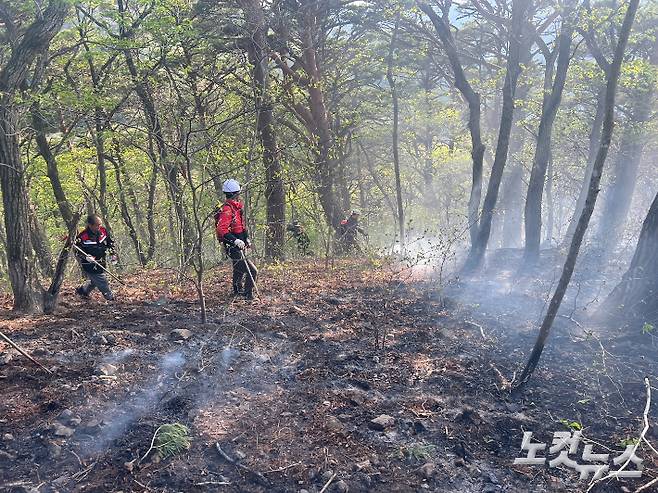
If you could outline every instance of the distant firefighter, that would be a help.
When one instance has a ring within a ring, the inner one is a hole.
[[[366,238],[368,237],[367,233],[359,226],[359,219],[360,215],[358,211],[353,210],[348,218],[342,220],[338,229],[336,244],[338,253],[347,254],[356,251],[362,254],[362,250],[357,241],[357,233],[359,233]]]
[[[309,255],[310,239],[308,235],[304,230],[303,226],[298,220],[293,223],[287,225],[287,231],[291,233],[291,238],[294,238],[296,240],[297,246],[298,251],[303,255]]]

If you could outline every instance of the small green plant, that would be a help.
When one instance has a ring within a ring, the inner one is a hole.
[[[655,330],[655,329],[654,325],[650,324],[645,322],[642,329],[642,334],[648,334],[653,335]]]
[[[568,428],[572,430],[578,431],[583,429],[583,425],[576,421],[570,421],[566,419],[561,419],[559,422]]]
[[[430,459],[436,455],[436,446],[422,442],[417,442],[411,445],[401,447],[400,452],[401,458],[406,458],[410,460],[417,461],[424,461]]]
[[[587,403],[591,402],[591,398],[583,398],[585,399],[578,400],[577,403],[581,405],[587,404]]]
[[[159,456],[163,459],[180,453],[190,448],[191,444],[189,433],[189,429],[184,425],[180,423],[174,423],[172,424],[165,424],[159,427],[154,440],[153,448],[157,450]]]
[[[631,446],[635,446],[638,442],[639,441],[637,437],[627,437],[619,442],[620,446],[624,447]]]

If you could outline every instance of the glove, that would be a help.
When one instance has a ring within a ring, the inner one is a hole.
[[[246,242],[246,248],[251,248],[252,243],[250,239],[247,239]]]
[[[236,247],[241,250],[243,250],[244,249],[246,245],[245,242],[239,239],[235,239],[233,245]]]
[[[87,255],[85,258],[86,261],[90,263],[94,263],[96,259],[92,256],[91,255]]]

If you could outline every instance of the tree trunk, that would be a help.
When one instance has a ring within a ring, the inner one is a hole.
[[[658,324],[658,194],[656,194],[645,219],[643,225],[631,264],[621,281],[610,294],[604,304],[604,314],[628,321],[635,321]]]
[[[589,147],[586,167],[576,203],[564,238],[561,245],[567,246],[571,241],[580,216],[584,207],[589,185],[591,179],[593,167],[599,145],[604,114],[605,96],[606,91],[605,86],[599,90],[596,105],[596,110],[589,137]]]
[[[30,232],[32,247],[37,257],[37,261],[43,276],[50,277],[54,274],[52,259],[52,252],[45,232],[38,218],[37,211],[33,204],[30,204],[30,214],[29,218],[30,222]]]
[[[500,213],[494,217],[500,220],[502,215],[502,235],[501,248],[517,248],[523,243],[523,199],[519,191],[523,189],[525,171],[523,150],[528,132],[519,123],[526,117],[527,111],[524,105],[514,111],[513,125],[510,138],[509,154],[507,167],[509,168],[507,178],[503,177],[502,190],[502,195],[500,203]],[[532,87],[530,79],[518,87],[515,94],[515,101],[525,102]],[[531,43],[525,43],[520,56],[520,63],[525,66],[532,61]]]
[[[431,67],[432,59],[430,53],[425,58],[424,68],[421,80],[421,86],[423,90],[424,100],[424,114],[425,124],[422,129],[423,165],[422,171],[423,183],[423,202],[427,213],[432,214],[438,209],[439,205],[437,195],[434,184],[434,178],[435,172],[433,158],[433,151],[435,135],[431,122],[434,115],[434,110],[432,106],[432,95],[433,85]]]
[[[399,108],[398,93],[395,79],[393,73],[393,58],[395,51],[398,34],[400,18],[399,13],[396,18],[395,25],[390,44],[387,65],[387,79],[391,92],[393,107],[393,115],[392,144],[395,182],[397,203],[397,215],[398,229],[401,252],[405,251],[405,235],[404,214],[400,174],[399,143]]]
[[[97,157],[97,166],[99,181],[99,185],[98,202],[101,214],[103,218],[105,227],[111,236],[113,232],[112,223],[107,202],[107,172],[105,146],[102,110],[99,106],[94,109],[94,124],[92,133]]]
[[[297,118],[304,126],[308,134],[307,143],[312,147],[315,154],[314,173],[318,196],[325,218],[336,232],[343,217],[339,201],[334,194],[336,172],[340,163],[336,160],[335,137],[331,127],[331,119],[325,100],[321,63],[318,59],[318,46],[316,41],[325,25],[327,7],[321,2],[302,2],[290,12],[296,17],[300,32],[301,54],[291,57],[296,60],[292,68],[276,52],[271,54],[284,75],[284,86],[290,95],[288,106]],[[280,41],[288,41],[289,33],[279,23],[277,34],[281,37]],[[299,95],[292,87],[300,88],[301,92],[306,91],[305,104],[296,101]],[[291,54],[287,47],[281,47],[282,51],[287,59]]]
[[[524,168],[522,163],[513,161],[506,178],[502,191],[501,209],[503,210],[502,239],[501,244],[502,248],[518,248],[522,243],[522,195],[518,192],[523,189],[524,181]],[[522,148],[523,142],[519,136],[519,151],[511,153],[518,158]],[[515,149],[515,139],[513,135],[511,146],[511,150]],[[521,133],[520,129],[517,133]]]
[[[383,197],[392,215],[396,215],[396,207],[391,198],[389,192],[385,188],[380,179],[380,176],[374,168],[373,164],[370,157],[368,153],[361,142],[358,143],[364,156],[367,169],[376,186],[379,190]]]
[[[464,271],[473,271],[481,265],[488,243],[494,211],[504,168],[506,163],[514,112],[514,98],[517,84],[521,69],[519,62],[521,51],[525,43],[529,42],[523,34],[526,14],[530,4],[529,0],[513,0],[512,17],[509,35],[509,52],[505,82],[503,88],[503,103],[496,152],[487,190],[481,213],[477,237],[473,243],[464,267]]]
[[[169,159],[163,131],[149,84],[138,72],[133,55],[130,48],[124,48],[123,53],[129,73],[135,87],[135,91],[142,104],[150,137],[154,140],[157,151],[157,156],[154,162],[162,169],[167,187],[174,209],[180,232],[174,235],[174,244],[178,247],[181,266],[191,253],[192,246],[191,241],[192,235],[191,226],[188,220],[183,203],[183,196],[179,180],[179,167]],[[120,37],[126,43],[132,40],[134,33],[126,27],[126,22],[124,18],[120,25]],[[117,0],[118,7],[120,16],[124,17],[126,10],[125,0]]]
[[[117,185],[119,204],[122,217],[129,234],[130,239],[134,246],[137,258],[141,266],[144,267],[147,262],[141,243],[140,238],[129,211],[120,167],[120,163],[118,159],[109,157],[108,159],[113,163],[115,172],[115,178]]]
[[[285,191],[283,181],[283,172],[280,160],[280,155],[276,141],[276,135],[273,123],[273,109],[272,104],[269,100],[264,102],[258,116],[258,127],[263,148],[263,157],[266,185],[265,190],[267,225],[265,248],[265,254],[267,258],[275,260],[283,260],[285,252]]]
[[[158,172],[155,164],[154,163],[148,187],[148,198],[146,216],[147,226],[149,238],[148,247],[146,254],[146,263],[150,262],[153,258],[155,253],[156,243],[155,216],[155,201],[156,197]]]
[[[654,86],[652,83],[649,91],[639,91],[635,94],[631,117],[626,123],[620,141],[618,153],[614,163],[613,170],[614,178],[608,189],[603,195],[603,206],[597,234],[597,243],[603,247],[606,254],[611,253],[618,245],[630,208],[636,183],[638,170],[648,135],[648,122],[651,112]]]
[[[431,20],[447,54],[455,79],[455,86],[460,92],[468,104],[469,111],[468,122],[472,148],[471,152],[472,162],[472,179],[468,207],[468,222],[471,244],[474,245],[477,237],[479,220],[478,215],[482,190],[483,161],[485,148],[481,138],[480,119],[481,108],[480,103],[480,94],[474,91],[465,75],[448,22],[448,18],[441,19],[430,6],[419,2],[419,7]]]
[[[565,19],[557,43],[557,66],[550,94],[545,94],[542,107],[542,113],[538,133],[534,160],[526,196],[524,224],[525,228],[525,247],[524,258],[526,265],[533,265],[538,261],[541,239],[542,211],[542,202],[546,173],[551,151],[551,141],[553,125],[561,100],[570,60],[570,50],[572,41],[573,27],[570,20]],[[546,60],[547,81],[550,81],[554,59],[554,55]],[[565,15],[571,15],[568,10]]]
[[[7,266],[7,259],[6,254],[7,246],[6,235],[4,229],[3,223],[0,223],[0,271],[4,275],[7,271],[6,272]]]
[[[553,166],[552,151],[549,156],[546,181],[546,191],[545,189],[546,196],[547,224],[545,234],[545,241],[550,245],[554,237],[554,230],[555,220],[554,207],[553,184],[554,180],[553,171]]]
[[[341,152],[334,160],[336,164],[335,168],[335,182],[334,184],[337,191],[337,195],[340,200],[340,205],[341,211],[350,211],[352,208],[352,203],[350,190],[347,175],[348,167],[347,160],[347,156]]]
[[[17,132],[18,128],[16,110],[12,103],[6,101],[6,95],[0,102],[0,164],[0,182],[2,189],[5,229],[7,237],[7,251],[8,271],[14,297],[13,310],[29,313],[40,311],[42,308],[37,286],[31,245],[28,198],[24,178],[24,170],[20,156]]]
[[[630,0],[629,5],[623,23],[619,32],[619,39],[614,52],[614,57],[606,74],[606,87],[604,117],[600,144],[594,164],[585,206],[579,219],[561,275],[540,329],[539,334],[528,361],[514,390],[522,388],[527,382],[537,366],[553,323],[565,294],[574,270],[580,247],[586,231],[595,206],[604,165],[610,144],[614,126],[614,115],[616,91],[621,67],[626,46],[635,15],[638,8],[639,0]]]
[[[257,129],[263,150],[263,161],[265,173],[265,190],[267,225],[267,229],[265,237],[265,255],[268,259],[279,260],[284,260],[285,230],[285,191],[283,181],[283,172],[280,160],[280,154],[277,143],[273,114],[273,106],[270,95],[269,82],[269,55],[267,35],[267,26],[262,8],[259,1],[253,0],[242,0],[241,3],[245,11],[246,22],[250,32],[249,55],[253,70],[255,98],[257,110]]]
[[[72,207],[65,193],[60,179],[57,161],[51,150],[46,137],[46,133],[47,123],[44,118],[37,100],[31,107],[31,115],[35,138],[39,152],[46,164],[48,177],[62,218],[68,229],[74,228],[78,225],[74,223],[74,215]]]
[[[63,283],[67,265],[70,257],[70,251],[73,239],[76,237],[77,228],[77,224],[80,218],[80,213],[76,212],[73,217],[72,226],[68,229],[68,233],[66,241],[60,252],[55,268],[49,288],[43,294],[43,309],[45,314],[52,314],[57,307],[61,286]]]
[[[334,229],[338,229],[342,216],[341,208],[337,203],[334,193],[334,175],[336,167],[336,163],[332,155],[334,144],[334,138],[330,129],[329,120],[322,89],[320,72],[317,63],[314,45],[311,34],[306,30],[304,39],[306,48],[304,57],[306,61],[311,81],[308,89],[309,93],[310,111],[316,124],[319,141],[318,146],[319,153],[316,163],[319,176],[319,198],[328,221]]]
[[[33,61],[47,50],[51,40],[60,29],[68,10],[68,3],[57,0],[51,0],[46,8],[26,29],[19,43],[12,47],[11,55],[0,71],[0,157],[0,183],[3,199],[5,228],[7,237],[7,255],[9,276],[14,296],[14,310],[28,312],[40,311],[43,300],[36,283],[31,252],[28,197],[24,174],[25,170],[20,156],[18,114],[14,98],[17,91],[25,81]]]

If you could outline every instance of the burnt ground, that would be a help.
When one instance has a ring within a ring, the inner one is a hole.
[[[646,395],[643,379],[647,374],[655,388],[658,365],[653,336],[634,329],[618,333],[587,326],[577,296],[558,320],[537,373],[521,396],[511,397],[504,386],[520,368],[532,344],[549,281],[518,283],[513,273],[495,265],[489,278],[458,282],[443,291],[420,270],[411,277],[382,266],[337,262],[332,270],[317,262],[295,262],[262,268],[261,300],[252,304],[227,298],[226,267],[212,271],[207,288],[210,323],[200,326],[192,288],[179,288],[167,272],[152,272],[127,279],[129,287],[116,290],[120,301],[108,305],[96,298],[88,305],[76,299],[68,285],[57,315],[21,319],[3,318],[2,330],[55,372],[51,377],[8,348],[0,346],[0,492],[139,492],[380,491],[499,492],[585,491],[587,486],[572,469],[512,465],[519,455],[523,431],[533,431],[540,441],[550,443],[553,432],[579,425],[597,453],[622,450],[641,431]],[[152,453],[142,460],[160,424],[180,422],[190,427],[191,448],[182,454],[158,461]],[[633,491],[658,475],[658,459],[643,445],[638,453],[646,466],[641,479],[596,485],[592,492]],[[379,431],[369,421],[385,413],[394,421]],[[176,329],[190,329],[191,338],[176,342],[170,333]],[[215,449],[216,444],[244,468],[228,463]],[[646,437],[655,444],[658,440],[654,426]],[[656,422],[655,402],[649,417]]]

